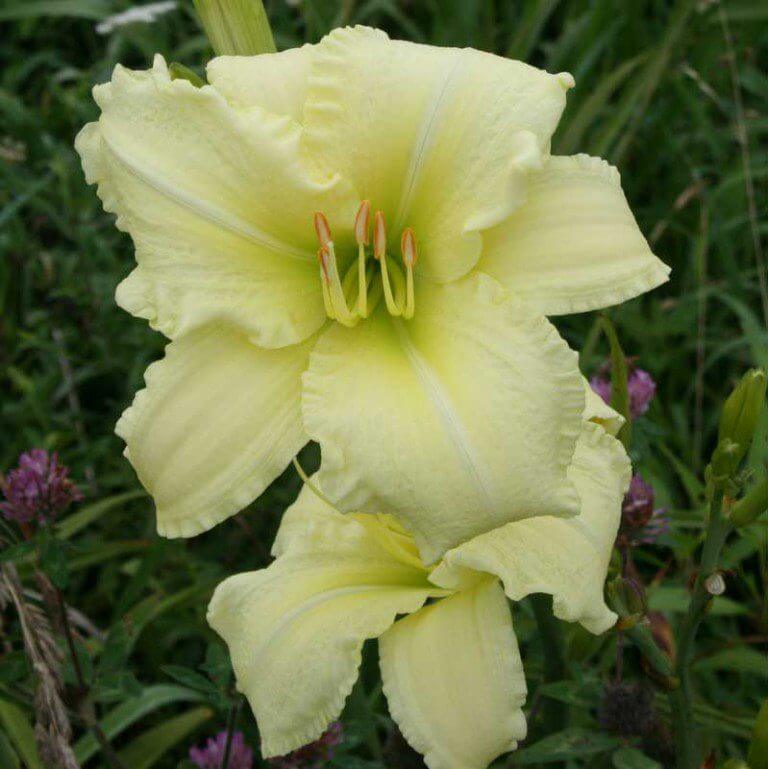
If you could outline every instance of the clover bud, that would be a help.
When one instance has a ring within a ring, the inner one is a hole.
[[[734,463],[733,472],[747,452],[751,444],[760,414],[762,410],[766,394],[766,373],[761,369],[752,369],[744,375],[724,404],[719,422],[719,446],[729,440],[739,448],[733,452],[732,459]]]
[[[210,43],[217,55],[241,55],[245,56],[276,52],[276,46],[262,0],[194,0],[194,4]]]
[[[735,503],[731,509],[729,518],[733,526],[738,527],[745,526],[753,522],[764,512],[768,509],[768,478],[762,481],[755,486],[741,499]]]

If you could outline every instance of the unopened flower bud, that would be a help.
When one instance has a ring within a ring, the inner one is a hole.
[[[743,456],[741,447],[729,438],[725,438],[719,442],[712,455],[710,466],[713,478],[716,483],[724,481],[733,475],[737,468]]]
[[[762,481],[755,486],[741,499],[735,503],[731,509],[729,518],[731,522],[735,527],[739,527],[747,525],[755,521],[764,512],[768,509],[768,478]]]
[[[646,613],[648,609],[647,600],[643,586],[639,581],[633,578],[620,576],[608,583],[607,590],[609,603],[612,609],[618,614],[620,618],[616,626],[617,630],[625,630],[634,626]]]
[[[766,373],[760,369],[752,369],[745,374],[727,399],[722,410],[719,426],[719,445],[729,440],[739,448],[734,452],[735,462],[734,470],[738,467],[738,463],[743,459],[751,444],[760,414],[763,408],[766,394]]]
[[[704,586],[708,593],[713,596],[720,596],[725,592],[726,586],[725,580],[723,576],[720,572],[714,572],[707,577],[704,582]]]

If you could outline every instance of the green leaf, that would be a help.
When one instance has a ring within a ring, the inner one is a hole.
[[[69,539],[81,530],[93,523],[107,513],[129,501],[146,496],[144,490],[133,490],[106,498],[82,507],[76,512],[68,516],[57,524],[56,529],[58,536],[63,539]]]
[[[648,596],[650,610],[678,613],[686,612],[691,597],[685,587],[661,585],[650,589]],[[708,613],[713,616],[736,616],[749,613],[746,607],[722,595],[714,598]]]
[[[630,447],[632,427],[630,412],[630,404],[628,390],[628,366],[615,329],[607,315],[602,315],[602,322],[604,331],[609,342],[611,363],[611,399],[610,406],[624,417],[625,421],[617,436],[628,451]]]
[[[14,704],[0,699],[0,724],[10,739],[16,751],[29,769],[45,769],[43,764],[38,754],[35,742],[33,728],[22,710]]]
[[[6,684],[18,681],[26,676],[31,671],[25,655],[23,651],[19,650],[13,652],[9,652],[0,657],[0,683]]]
[[[613,753],[612,760],[615,769],[663,769],[662,765],[648,757],[636,748],[624,747]]]
[[[515,755],[515,764],[520,765],[566,761],[578,757],[602,753],[615,748],[621,744],[618,738],[595,731],[574,727],[543,738],[534,744],[518,751]]]
[[[54,536],[48,534],[42,538],[39,553],[40,566],[56,587],[63,589],[67,586],[69,579],[68,563],[65,544],[63,543]]]
[[[9,739],[4,731],[0,730],[0,766],[4,769],[19,769],[20,765],[20,760]]]
[[[751,741],[747,757],[747,761],[751,769],[768,769],[768,698],[763,703],[763,704],[757,716]]]
[[[740,646],[723,650],[696,661],[693,667],[698,671],[717,671],[722,670],[748,674],[768,679],[768,662],[764,653],[747,646]]]
[[[66,16],[93,19],[101,19],[108,15],[112,10],[111,4],[103,0],[15,0],[6,4],[0,11],[0,21],[59,16]]]
[[[158,726],[145,732],[135,739],[119,754],[123,764],[131,769],[147,769],[152,766],[170,750],[178,744],[186,741],[187,737],[213,716],[213,711],[206,707],[199,707],[183,714],[167,720]]]
[[[99,678],[94,688],[94,696],[100,702],[120,702],[130,698],[140,696],[142,692],[142,686],[131,671],[124,670],[105,675]]]
[[[145,688],[139,697],[126,701],[107,714],[100,722],[102,729],[110,740],[118,736],[145,716],[165,706],[182,702],[200,702],[203,698],[199,693],[184,687],[173,685],[156,685]],[[93,735],[89,733],[80,739],[74,747],[75,755],[82,765],[98,752],[99,746]]]
[[[220,691],[218,687],[207,678],[194,670],[186,667],[174,665],[164,665],[160,667],[164,673],[183,685],[218,699],[220,695]]]
[[[30,540],[22,541],[4,549],[0,554],[0,563],[13,562],[18,560],[34,551],[38,543],[34,538]]]

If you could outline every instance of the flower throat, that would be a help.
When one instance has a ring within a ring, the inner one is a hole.
[[[365,199],[361,204],[356,215],[354,231],[359,255],[341,278],[330,229],[326,217],[318,211],[314,216],[314,225],[320,244],[318,257],[325,310],[328,316],[349,327],[356,325],[360,319],[369,317],[383,297],[387,311],[393,316],[411,320],[415,311],[414,279],[413,270],[418,257],[415,237],[412,228],[406,228],[401,235],[401,251],[402,267],[387,252],[387,236],[384,215],[380,210],[375,213],[373,225],[373,246],[370,248],[370,234],[371,202]]]

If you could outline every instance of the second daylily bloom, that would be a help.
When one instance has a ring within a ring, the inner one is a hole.
[[[425,566],[412,539],[392,516],[339,515],[306,486],[295,504],[285,514],[273,550],[277,560],[266,569],[230,577],[217,588],[209,608],[209,622],[228,644],[240,691],[246,695],[257,718],[265,757],[287,752],[316,739],[340,713],[357,676],[364,640],[378,637],[383,688],[391,714],[411,746],[423,754],[430,769],[484,769],[497,755],[513,749],[527,731],[522,710],[526,694],[524,674],[505,595],[517,601],[530,593],[552,593],[554,613],[563,620],[581,622],[590,632],[604,632],[616,619],[603,601],[603,585],[620,517],[622,497],[629,480],[629,462],[620,443],[596,423],[585,422],[569,473],[582,501],[581,514],[569,519],[545,516],[509,523],[449,551],[432,570]]]
[[[544,315],[593,309],[628,299],[665,281],[668,270],[651,253],[626,203],[616,171],[598,158],[549,156],[549,146],[573,79],[471,49],[447,49],[394,41],[375,29],[337,29],[317,45],[256,57],[222,57],[211,62],[205,87],[171,79],[162,57],[146,73],[117,68],[111,83],[95,88],[101,119],[85,127],[76,141],[88,179],[135,243],[138,266],[117,289],[118,303],[172,339],[164,359],[147,370],[147,385],[117,425],[129,458],[156,501],[159,531],[169,536],[193,536],[240,510],[262,492],[310,438],[322,445],[322,488],[343,510],[390,511],[412,532],[427,563],[453,546],[511,521],[543,515],[574,515],[579,501],[568,473],[585,398],[576,359]]]

